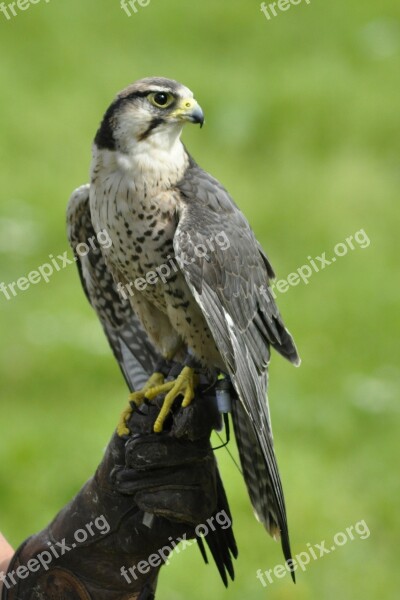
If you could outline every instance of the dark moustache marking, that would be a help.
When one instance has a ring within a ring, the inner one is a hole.
[[[165,122],[163,118],[158,117],[154,117],[156,118],[153,118],[148,128],[139,136],[138,141],[142,141],[146,139],[147,139],[151,132],[161,124]]]

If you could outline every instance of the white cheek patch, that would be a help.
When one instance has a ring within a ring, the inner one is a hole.
[[[152,114],[142,106],[133,105],[125,107],[123,111],[119,114],[117,118],[116,137],[122,139],[127,136],[132,137],[137,137],[147,129],[151,122],[152,118]]]

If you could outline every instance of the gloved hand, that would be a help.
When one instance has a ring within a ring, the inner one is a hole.
[[[226,570],[233,579],[232,555],[236,557],[237,551],[231,525],[231,516],[209,440],[211,430],[218,424],[219,418],[213,396],[197,392],[197,397],[188,408],[175,410],[162,434],[153,434],[152,427],[159,410],[159,404],[144,405],[132,415],[128,425],[132,434],[123,440],[114,433],[103,459],[94,476],[44,530],[26,540],[17,551],[9,567],[3,586],[3,600],[40,600],[47,598],[54,600],[146,600],[154,598],[158,572],[178,542],[196,538],[202,554],[206,558],[202,535],[207,532],[205,539],[212,553],[225,584],[227,580]]]

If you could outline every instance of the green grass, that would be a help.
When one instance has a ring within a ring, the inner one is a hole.
[[[0,13],[0,161],[2,172],[0,219],[0,281],[12,282],[66,249],[65,208],[71,190],[88,179],[91,140],[107,105],[117,91],[138,77],[159,74],[178,79],[193,89],[207,116],[206,128],[186,128],[184,140],[200,164],[223,182],[247,216],[281,278],[324,251],[331,257],[334,245],[363,228],[372,242],[368,248],[355,250],[277,299],[304,361],[299,371],[273,356],[270,395],[277,452],[286,495],[294,554],[337,533],[364,519],[372,533],[367,540],[355,539],[298,574],[296,587],[286,576],[264,589],[255,576],[257,569],[267,570],[282,562],[281,552],[254,519],[240,476],[223,450],[217,452],[232,507],[240,552],[235,583],[225,592],[214,567],[202,565],[197,549],[187,550],[162,571],[159,598],[243,598],[280,600],[396,598],[400,584],[397,565],[399,527],[397,458],[399,454],[399,304],[398,257],[400,118],[400,7],[396,1],[344,0],[303,3],[267,22],[257,2],[204,0],[200,3],[154,0],[129,19],[116,1],[54,0],[37,4],[8,22]],[[0,464],[0,528],[15,545],[46,524],[94,471],[127,395],[97,321],[83,294],[73,265],[8,301],[0,294],[0,382],[1,404]]]

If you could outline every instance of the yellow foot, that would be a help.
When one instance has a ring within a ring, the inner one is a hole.
[[[164,422],[175,400],[178,396],[183,395],[182,407],[186,407],[190,404],[194,397],[194,390],[196,383],[196,377],[193,369],[189,367],[184,367],[177,379],[152,388],[145,393],[145,398],[151,400],[161,394],[166,394],[161,410],[155,422],[153,429],[157,433],[162,431]]]
[[[121,437],[130,433],[128,426],[127,428],[127,423],[132,414],[133,410],[131,404],[132,402],[138,407],[144,402],[145,396],[147,392],[155,386],[159,387],[164,381],[164,375],[156,371],[149,379],[141,390],[134,392],[129,395],[129,399],[130,403],[123,411],[120,418],[117,428],[117,434]]]

